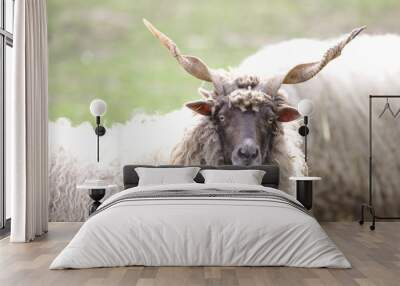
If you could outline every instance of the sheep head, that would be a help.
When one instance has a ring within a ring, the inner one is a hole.
[[[203,61],[196,57],[182,54],[175,43],[169,38],[158,30],[145,19],[144,23],[154,36],[158,38],[183,68],[192,75],[201,80],[211,82],[215,88],[211,92],[200,87],[199,92],[205,99],[187,103],[186,106],[197,113],[207,117],[217,131],[225,163],[237,165],[254,165],[268,162],[268,158],[272,148],[275,136],[282,132],[281,123],[296,120],[300,115],[296,109],[287,105],[287,100],[280,90],[281,84],[295,84],[309,80],[325,67],[329,62],[339,56],[343,48],[362,31],[364,27],[353,30],[347,37],[328,50],[320,61],[298,65],[291,69],[287,73],[269,78],[261,78],[250,75],[237,75],[231,72],[209,68]]]
[[[266,94],[259,91],[255,91],[250,90],[237,90],[233,92],[228,96],[221,96],[187,103],[188,107],[206,118],[210,124],[217,132],[225,164],[242,165],[256,165],[271,161],[271,152],[275,137],[282,133],[281,123],[293,121],[300,116],[298,112],[295,108],[286,105],[284,97],[279,94],[274,98]]]

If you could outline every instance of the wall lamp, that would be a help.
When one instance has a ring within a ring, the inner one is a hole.
[[[101,125],[101,116],[102,116],[106,113],[107,109],[107,105],[104,100],[98,99],[94,99],[90,104],[90,111],[93,116],[95,116],[96,120],[96,124],[95,133],[97,136],[97,162],[99,162],[99,137],[105,135],[106,131],[105,127]]]

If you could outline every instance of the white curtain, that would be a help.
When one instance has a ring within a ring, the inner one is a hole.
[[[48,100],[48,66],[46,0],[19,0],[15,3],[14,42],[14,57],[15,63],[13,77],[13,90],[6,116],[7,124],[7,154],[6,163],[9,170],[8,175],[9,185],[11,189],[11,231],[10,242],[26,242],[30,241],[46,232],[48,228]]]

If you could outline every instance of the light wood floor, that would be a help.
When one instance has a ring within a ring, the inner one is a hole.
[[[0,241],[0,286],[35,285],[69,286],[80,285],[138,285],[142,286],[163,285],[171,286],[188,285],[225,285],[229,286],[294,285],[381,285],[385,286],[400,285],[400,222],[379,222],[375,233],[369,230],[368,225],[360,226],[356,223],[322,223],[324,228],[351,262],[354,268],[348,270],[330,269],[311,269],[280,267],[131,267],[76,270],[48,270],[48,266],[81,226],[81,223],[50,223],[50,229],[47,235],[34,242],[27,244],[10,244],[7,238]]]

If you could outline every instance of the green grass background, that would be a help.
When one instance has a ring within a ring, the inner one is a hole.
[[[95,98],[103,98],[108,104],[106,123],[123,122],[129,119],[133,111],[139,109],[149,112],[157,112],[164,113],[180,107],[187,101],[198,98],[197,91],[200,82],[185,73],[168,53],[147,30],[141,22],[144,16],[173,39],[184,53],[199,56],[212,67],[225,67],[234,66],[266,44],[296,37],[330,37],[350,31],[354,27],[367,24],[369,33],[399,32],[400,0],[253,0],[241,1],[237,0],[209,1],[182,0],[176,1],[154,0],[48,0],[49,55],[49,103],[50,119],[54,120],[60,117],[69,117],[75,125],[87,120],[93,121],[88,109],[90,101]]]

